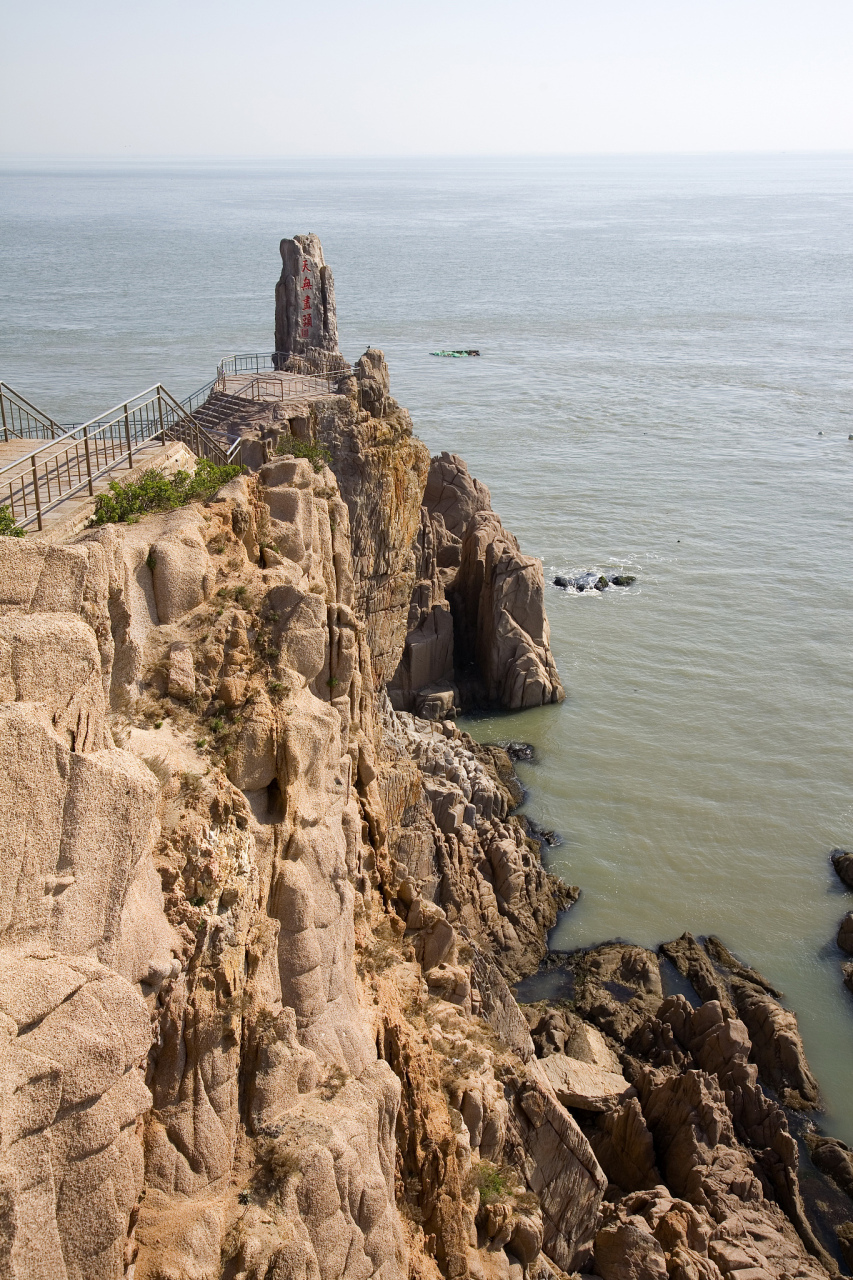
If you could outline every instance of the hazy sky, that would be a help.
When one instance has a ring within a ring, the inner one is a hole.
[[[524,4],[513,0],[304,0],[135,0],[6,0],[3,24],[3,72],[0,78],[0,152],[10,155],[93,156],[212,156],[379,155],[853,149],[853,0],[566,0]]]

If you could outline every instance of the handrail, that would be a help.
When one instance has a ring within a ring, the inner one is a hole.
[[[35,523],[41,531],[45,514],[86,489],[94,497],[94,484],[126,460],[129,470],[134,467],[134,454],[158,438],[184,441],[194,453],[224,465],[241,460],[242,439],[218,441],[193,415],[216,391],[248,400],[274,399],[285,401],[310,393],[334,392],[337,383],[351,371],[344,360],[342,368],[308,374],[287,374],[280,368],[290,356],[286,352],[236,354],[225,358],[218,363],[216,378],[180,402],[159,383],[79,425],[61,426],[4,383],[0,381],[0,422],[5,438],[43,440],[39,446],[0,469],[0,503],[9,505],[13,519],[23,529]],[[230,393],[226,391],[226,376],[254,371],[254,376]]]
[[[4,382],[0,381],[0,425],[5,443],[9,441],[10,436],[14,439],[56,439],[68,430],[35,406],[17,391]]]
[[[267,370],[280,370],[293,353],[276,351],[271,353],[243,353],[224,357],[217,366],[217,380],[226,375],[252,371],[257,374]],[[348,363],[340,356],[344,366],[339,370],[329,371],[329,376],[340,378],[350,371]],[[339,353],[327,353],[332,356]]]
[[[328,392],[332,392],[332,383],[340,380],[342,373],[336,373],[301,375],[283,375],[289,379],[286,384],[281,377],[265,377],[257,375],[236,390],[225,392],[224,374],[221,385],[216,388],[232,397],[257,400],[274,398],[285,401],[299,395],[318,391],[317,383],[324,383]]]
[[[159,438],[183,441],[199,457],[204,456],[222,465],[238,455],[240,442],[226,451],[198,424],[184,406],[159,383],[68,432],[0,469],[0,491],[5,504],[5,491],[8,486],[8,501],[14,521],[23,529],[34,523],[42,530],[44,516],[63,502],[87,489],[90,496],[94,496],[94,482],[109,473],[126,460],[129,470],[134,466],[134,454]]]
[[[182,400],[181,404],[188,412],[192,413],[205,402],[217,387],[218,383],[218,376]]]

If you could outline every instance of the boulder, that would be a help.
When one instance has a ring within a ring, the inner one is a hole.
[[[853,889],[853,853],[840,849],[834,849],[830,855],[832,864],[837,874],[847,888]]]
[[[853,911],[846,913],[840,924],[837,936],[837,944],[839,948],[849,955],[853,955]]]
[[[193,657],[191,647],[183,643],[178,643],[171,646],[169,653],[168,692],[170,696],[180,701],[189,702],[195,694],[196,682]]]
[[[653,1139],[643,1117],[640,1105],[636,1097],[631,1097],[621,1105],[605,1112],[598,1117],[595,1128],[588,1131],[588,1138],[598,1161],[610,1182],[625,1192],[650,1188],[660,1183],[661,1177],[656,1165]]]
[[[577,962],[581,975],[581,993],[576,1003],[576,1011],[606,1034],[624,1043],[649,1017],[653,1017],[663,1000],[659,963],[654,953],[630,944],[608,943],[581,954]]]
[[[820,1101],[818,1085],[809,1068],[795,1015],[789,1010],[785,1009],[769,994],[735,978],[732,987],[740,1016],[746,1025],[752,1045],[752,1059],[757,1063],[761,1079],[776,1090],[785,1105],[798,1109],[810,1109],[818,1106]]]
[[[853,1153],[846,1144],[837,1139],[814,1133],[806,1133],[805,1139],[813,1162],[818,1169],[832,1179],[844,1193],[853,1199]]]
[[[566,1107],[589,1111],[608,1111],[637,1094],[620,1073],[609,1071],[599,1066],[560,1054],[553,1054],[541,1060],[540,1066],[560,1101]]]
[[[620,1223],[600,1229],[595,1238],[595,1272],[605,1280],[667,1280],[666,1257],[663,1248],[650,1233],[631,1223]]]

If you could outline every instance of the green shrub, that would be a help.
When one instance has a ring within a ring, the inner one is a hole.
[[[19,528],[15,521],[9,506],[0,506],[0,536],[25,537],[25,530]]]
[[[200,458],[193,474],[180,470],[171,478],[152,468],[142,473],[138,480],[122,483],[111,480],[108,493],[98,496],[91,525],[102,525],[108,523],[134,522],[141,513],[173,510],[194,501],[205,501],[211,498],[219,488],[240,473],[242,469],[239,465],[221,466],[205,458]]]
[[[279,440],[276,451],[278,456],[290,454],[298,458],[304,458],[310,461],[316,473],[322,472],[323,465],[331,463],[331,455],[325,447],[319,444],[301,441],[289,434],[282,436]]]
[[[486,1204],[494,1203],[504,1198],[510,1190],[509,1179],[505,1172],[487,1161],[481,1160],[473,1171],[476,1183],[480,1193],[481,1203]]]

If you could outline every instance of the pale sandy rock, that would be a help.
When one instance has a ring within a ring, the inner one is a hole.
[[[191,647],[183,643],[171,645],[169,655],[168,694],[180,701],[189,702],[195,694],[196,690],[195,671]]]
[[[142,1149],[136,1120],[151,1104],[140,1068],[151,1041],[149,1018],[141,998],[123,978],[96,963],[45,951],[36,955],[2,952],[4,1001],[22,1018],[36,1013],[36,1022],[20,1022],[18,1035],[0,1048],[0,1077],[3,1083],[0,1111],[0,1168],[10,1211],[0,1250],[9,1274],[19,1280],[40,1280],[45,1276],[121,1276],[129,1218],[142,1187]]]
[[[260,692],[245,711],[241,727],[232,753],[228,758],[227,773],[230,780],[241,790],[254,791],[267,787],[276,778],[276,754],[278,738],[278,719],[267,696]]]
[[[200,513],[190,507],[170,513],[162,519],[162,529],[157,539],[151,546],[149,554],[158,622],[165,623],[177,621],[208,598],[212,593],[215,575],[204,537],[204,521]]]
[[[559,1054],[552,1054],[540,1061],[540,1070],[544,1072],[561,1103],[567,1107],[593,1111],[608,1111],[636,1094],[621,1073],[606,1070],[596,1065]]]
[[[509,1131],[519,1146],[523,1171],[529,1187],[538,1196],[543,1213],[545,1253],[563,1270],[572,1271],[580,1268],[590,1257],[601,1198],[606,1184],[606,1179],[586,1139],[575,1121],[558,1101],[541,1069],[542,1065],[534,1060],[528,1066],[529,1075],[519,1086],[509,1117]]]
[[[106,723],[106,711],[100,654],[95,633],[82,619],[71,614],[37,613],[24,616],[16,615],[0,618],[0,702],[29,702],[43,704],[59,734],[73,751],[93,752],[113,745]]]
[[[560,701],[565,697],[550,650],[550,634],[544,607],[544,583],[541,561],[521,555],[516,540],[503,529],[499,517],[493,512],[479,512],[469,523],[462,542],[461,565],[452,590],[460,603],[461,633],[458,638],[457,664],[469,655],[475,657],[483,679],[486,699],[512,710]]]
[[[333,396],[317,403],[317,439],[330,450],[340,492],[348,511],[346,525],[336,517],[333,535],[337,563],[339,542],[346,530],[351,550],[352,604],[365,625],[373,672],[377,687],[391,678],[401,659],[407,628],[407,614],[416,578],[416,560],[412,548],[421,520],[421,502],[429,465],[429,455],[423,443],[413,436],[410,416],[389,396],[384,396],[383,417],[377,418],[358,404],[358,381],[353,379],[354,398]],[[381,369],[378,352],[371,355],[371,369]]]
[[[479,511],[491,511],[491,500],[488,488],[470,474],[466,464],[458,455],[445,452],[432,459],[424,495],[424,505],[431,517],[439,517],[441,522],[440,528],[461,541],[471,520]]]
[[[134,1280],[216,1280],[220,1273],[221,1243],[225,1214],[225,1205],[221,1199],[200,1199],[192,1201],[171,1202],[160,1192],[153,1190],[148,1192],[141,1208],[136,1231],[137,1241],[140,1247],[140,1257],[134,1271]]]
[[[562,700],[564,695],[551,654],[545,608],[541,562],[521,555],[517,544],[491,509],[488,490],[469,474],[462,459],[446,452],[431,461],[415,550],[417,580],[410,601],[407,637],[402,659],[389,688],[396,708],[425,714],[418,700],[419,691],[430,687],[459,685],[463,704],[494,703],[513,709]],[[439,716],[446,708],[427,706]]]

